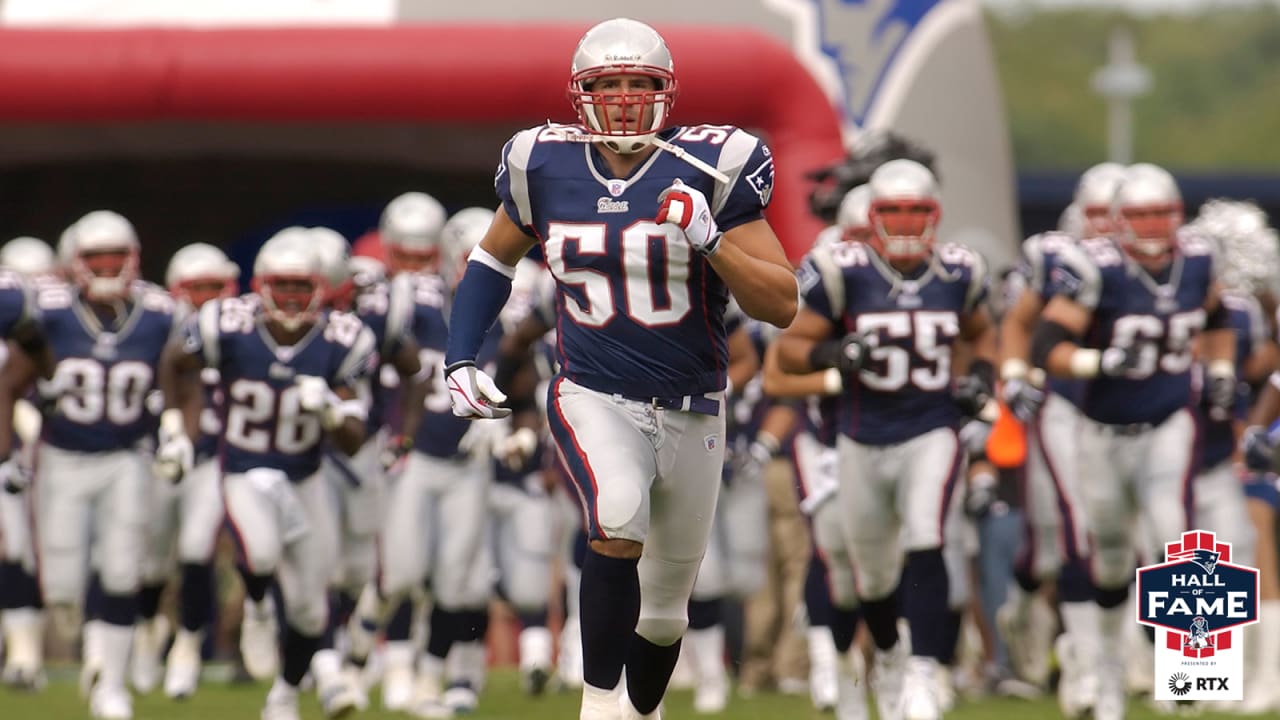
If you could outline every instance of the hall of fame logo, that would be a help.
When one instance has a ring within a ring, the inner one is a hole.
[[[1165,562],[1137,569],[1138,623],[1156,628],[1154,700],[1243,700],[1243,645],[1241,627],[1258,622],[1259,578],[1257,569],[1231,563],[1231,543],[1219,542],[1213,532],[1193,531],[1183,533],[1179,541],[1166,544]]]

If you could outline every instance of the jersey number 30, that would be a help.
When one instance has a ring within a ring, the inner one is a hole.
[[[626,315],[639,324],[652,327],[676,324],[689,314],[692,300],[688,288],[690,249],[675,227],[640,220],[621,231],[621,243],[625,305],[615,298],[611,277],[598,269],[574,266],[589,261],[590,257],[607,255],[607,224],[550,223],[544,245],[548,266],[560,284],[577,290],[579,297],[570,296],[564,307],[572,320],[585,327],[600,328],[608,324],[624,306]],[[650,240],[655,238],[662,240],[655,246],[660,252],[653,252]]]

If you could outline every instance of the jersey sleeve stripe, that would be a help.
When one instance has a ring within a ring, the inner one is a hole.
[[[738,183],[744,166],[759,143],[755,136],[737,128],[724,143],[715,167],[729,177],[728,183],[715,183],[712,200],[712,215],[717,215],[723,210],[729,198],[731,189]]]
[[[511,196],[517,208],[521,225],[532,226],[533,221],[527,174],[530,159],[539,129],[535,128],[523,131],[513,138],[506,162]]]
[[[846,299],[845,294],[843,270],[831,255],[829,249],[825,247],[818,247],[813,250],[811,256],[815,267],[820,273],[834,319],[838,318],[843,311]]]
[[[973,312],[982,300],[987,286],[987,268],[985,259],[980,253],[972,252],[973,262],[971,269],[970,285],[966,294],[965,307],[965,312]]]
[[[342,382],[348,378],[364,363],[368,362],[368,357],[376,351],[376,341],[372,331],[367,327],[363,327],[357,337],[350,350],[340,365],[335,380]]]
[[[385,360],[390,354],[391,349],[408,333],[408,325],[413,309],[411,279],[408,275],[402,274],[393,278],[388,288],[389,293],[384,342],[379,350]]]

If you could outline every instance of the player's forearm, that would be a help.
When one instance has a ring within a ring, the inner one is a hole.
[[[497,319],[510,294],[515,267],[502,264],[477,247],[455,292],[451,313],[445,360],[446,368],[460,362],[469,361],[473,362],[489,330]]]
[[[798,288],[793,271],[789,268],[753,256],[732,243],[722,242],[719,249],[710,259],[710,263],[729,288],[742,309],[750,317],[785,329],[793,321],[798,307]]]
[[[814,372],[816,368],[812,367],[809,360],[810,354],[818,342],[808,337],[790,336],[785,333],[776,341],[778,367],[783,373],[804,375]]]
[[[1203,334],[1202,339],[1204,350],[1204,357],[1206,365],[1216,362],[1231,362],[1234,369],[1236,349],[1235,331],[1231,328],[1206,330]]]
[[[400,435],[406,438],[415,438],[420,427],[425,411],[424,402],[430,388],[431,377],[424,377],[412,376],[407,378],[401,378],[401,384],[405,391],[401,395],[401,426]]]
[[[339,450],[349,456],[355,455],[363,444],[366,436],[364,419],[353,417],[346,417],[342,423],[329,432],[329,436],[332,443]]]
[[[1268,426],[1278,418],[1280,418],[1280,372],[1272,374],[1261,390],[1248,416],[1248,425]]]
[[[843,389],[843,379],[839,371],[834,368],[802,375],[790,374],[782,370],[778,358],[778,344],[774,343],[767,347],[762,378],[764,392],[771,397],[782,398],[806,397],[814,395],[836,395]]]

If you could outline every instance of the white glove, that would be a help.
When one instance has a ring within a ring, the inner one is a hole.
[[[451,397],[454,416],[469,418],[503,418],[511,415],[511,410],[497,406],[507,400],[506,395],[499,390],[491,377],[476,367],[473,361],[461,361],[446,368],[446,381]]]
[[[322,427],[327,431],[335,430],[350,413],[344,412],[346,403],[331,390],[326,379],[318,376],[300,375],[295,378],[295,385],[298,389],[299,405],[302,411],[320,416]]]
[[[459,452],[473,457],[495,455],[509,433],[509,426],[507,421],[494,419],[484,419],[471,423],[458,443]]]
[[[194,465],[194,445],[186,432],[182,411],[172,407],[161,414],[158,435],[158,444],[153,465],[153,471],[157,476],[177,484]]]
[[[660,224],[669,223],[680,228],[690,246],[699,253],[705,256],[711,256],[717,251],[720,243],[721,235],[704,194],[695,188],[684,184],[681,180],[676,179],[671,186],[662,191],[658,198],[660,205],[655,221]]]
[[[532,428],[523,427],[510,434],[494,445],[493,454],[505,467],[514,472],[521,471],[537,449],[539,441],[537,434]]]

